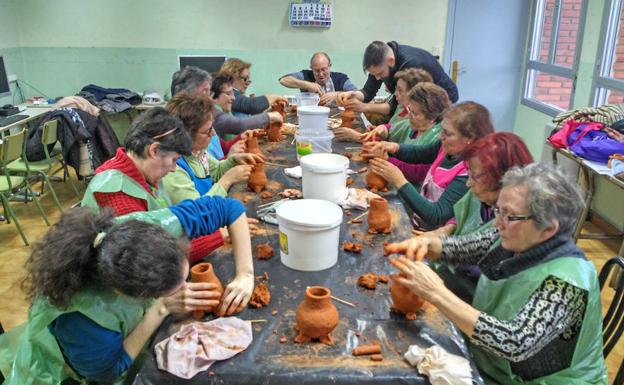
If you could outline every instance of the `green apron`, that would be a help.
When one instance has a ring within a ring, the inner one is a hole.
[[[131,178],[125,174],[117,170],[107,170],[100,173],[96,174],[89,184],[86,190],[81,203],[82,207],[91,207],[97,211],[101,210],[93,194],[97,192],[106,193],[122,192],[130,196],[146,201],[148,206],[148,212],[136,212],[116,218],[116,221],[137,220],[154,224],[160,226],[173,236],[178,237],[185,235],[181,224],[176,216],[167,208],[171,202],[161,185],[158,189],[152,189],[153,195],[148,193],[144,188]]]
[[[459,200],[453,206],[454,215],[457,222],[453,235],[463,235],[476,232],[481,232],[492,227],[493,219],[485,223],[482,223],[481,212],[481,208],[482,202],[473,194],[470,188],[467,193]]]
[[[400,115],[405,112],[405,108],[401,105],[399,104],[396,109],[395,112],[388,122],[389,124],[394,125],[399,122],[404,121],[408,121],[409,123],[409,114],[405,113],[405,115],[403,116]]]
[[[142,319],[146,310],[151,305],[152,300],[135,299],[122,295],[116,294],[110,289],[88,288],[75,295],[67,309],[61,310],[53,306],[46,300],[39,298],[34,300],[29,313],[29,318],[27,323],[11,330],[0,337],[0,368],[6,375],[5,385],[46,385],[59,384],[65,379],[70,377],[84,382],[66,363],[54,336],[49,332],[48,325],[62,314],[78,311],[102,327],[122,334],[125,338]],[[117,379],[116,384],[121,384],[124,380],[125,374]]]
[[[535,291],[548,276],[554,276],[588,292],[588,299],[582,324],[570,367],[550,375],[525,382],[517,376],[512,374],[510,362],[471,344],[470,349],[475,362],[487,384],[538,384],[559,385],[582,384],[607,384],[607,373],[602,351],[602,328],[600,292],[596,271],[592,262],[574,257],[561,257],[533,267],[507,278],[493,281],[482,275],[476,289],[473,305],[476,309],[502,320],[509,320],[513,319]]]
[[[424,132],[419,134],[416,138],[412,138],[415,131],[411,126],[411,122],[407,120],[392,126],[388,139],[388,141],[404,144],[419,145],[429,145],[439,140],[439,134],[441,130],[441,124],[437,123],[431,128]]]

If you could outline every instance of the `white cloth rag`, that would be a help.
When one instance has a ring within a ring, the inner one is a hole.
[[[220,318],[207,322],[195,322],[184,325],[178,332],[155,345],[155,351],[158,368],[184,379],[190,379],[199,372],[206,370],[216,361],[230,358],[247,348],[253,340],[251,323],[235,317]]]
[[[344,209],[355,209],[366,210],[369,206],[369,201],[374,198],[379,198],[380,196],[365,189],[349,188],[348,190],[348,194],[345,199],[344,199],[337,203]]]
[[[407,361],[413,366],[417,366],[418,372],[427,376],[432,385],[471,385],[472,381],[471,368],[468,360],[463,357],[451,354],[438,345],[433,345],[428,348],[423,348],[412,344],[408,349],[404,356]]]
[[[298,179],[302,178],[302,171],[301,166],[296,166],[294,167],[288,168],[284,168],[284,173],[288,176]]]

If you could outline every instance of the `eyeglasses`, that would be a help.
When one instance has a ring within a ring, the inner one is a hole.
[[[413,110],[409,107],[409,105],[406,106],[406,111],[407,111],[409,116],[416,117],[418,114],[418,112]]]
[[[214,127],[211,127],[210,129],[204,132],[197,131],[196,135],[197,134],[198,135],[202,134],[201,135],[211,136],[212,132],[214,131]]]
[[[499,208],[495,206],[493,209],[495,216],[500,218],[504,224],[508,225],[510,222],[521,221],[532,219],[535,217],[532,215],[527,214],[523,215],[509,215],[503,214]]]
[[[479,174],[474,175],[469,169],[467,173],[468,174],[468,178],[471,179],[476,182],[479,182],[479,178],[480,180],[486,173],[487,172],[483,172]]]
[[[243,81],[245,83],[251,83],[251,80],[249,76],[246,76],[242,77],[241,75],[240,80]]]
[[[313,67],[312,72],[316,74],[324,73],[328,73],[330,69],[329,67],[323,67],[325,68],[314,69]]]

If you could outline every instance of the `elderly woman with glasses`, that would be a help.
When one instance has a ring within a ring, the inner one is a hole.
[[[251,63],[242,60],[237,58],[230,58],[224,62],[219,73],[228,75],[232,77],[233,81],[234,100],[232,104],[232,112],[235,116],[239,115],[244,116],[252,115],[261,113],[265,111],[273,104],[279,101],[286,101],[286,99],[279,95],[269,94],[262,96],[253,96],[249,97],[245,95],[247,89],[251,83],[250,72]]]
[[[467,167],[460,154],[474,141],[487,135],[494,131],[488,110],[483,106],[475,102],[463,102],[449,108],[444,112],[438,141],[428,145],[401,144],[390,142],[365,142],[363,148],[364,155],[373,158],[370,162],[372,170],[386,180],[390,186],[396,188],[400,197],[412,213],[415,227],[426,230],[431,230],[441,226],[453,217],[453,205],[466,193]],[[425,165],[420,172],[425,175],[409,180],[402,169],[384,158],[391,156],[401,161],[413,165]],[[415,181],[421,183],[420,191],[414,185]]]
[[[602,351],[602,329],[600,293],[595,267],[574,243],[572,235],[583,201],[578,186],[560,171],[542,164],[532,164],[523,168],[515,167],[505,174],[496,204],[494,226],[499,235],[489,232],[442,239],[422,237],[387,246],[388,251],[407,254],[390,261],[403,274],[396,280],[433,305],[458,326],[467,337],[472,355],[486,383],[507,384],[607,384],[607,374]],[[421,260],[424,256],[456,265],[478,264],[482,272],[472,304],[462,301],[445,286],[441,278]],[[493,244],[499,238],[500,245]]]

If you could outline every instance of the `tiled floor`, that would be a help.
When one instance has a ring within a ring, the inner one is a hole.
[[[21,288],[24,271],[24,264],[28,257],[31,248],[24,245],[13,224],[0,221],[0,322],[6,330],[26,321],[29,304]],[[26,235],[32,245],[47,229],[34,204],[13,203],[12,206],[16,212],[25,230]],[[580,240],[579,245],[596,265],[599,270],[606,260],[615,255],[619,247],[618,241]],[[621,342],[614,350],[608,358],[609,378],[612,379],[624,356],[624,342]],[[55,189],[65,209],[76,203],[77,199],[69,187],[61,183],[55,183]],[[52,224],[60,218],[60,212],[53,203],[51,197],[44,195],[40,200]],[[84,184],[78,183],[79,189],[84,190]],[[589,225],[587,230],[595,230],[594,225]],[[608,298],[603,294],[603,307]]]

